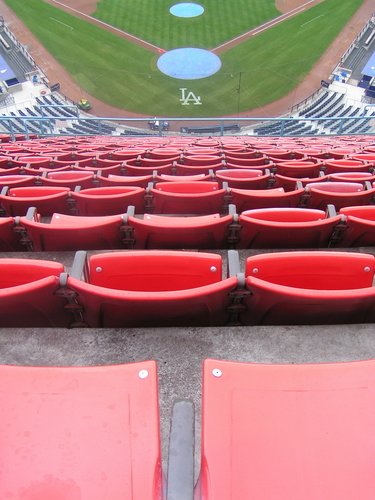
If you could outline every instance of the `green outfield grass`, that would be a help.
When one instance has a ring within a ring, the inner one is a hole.
[[[204,0],[197,2],[205,8],[205,12],[200,16],[188,19],[179,18],[169,14],[169,8],[175,3],[180,3],[180,1],[162,0],[153,1],[147,0],[100,0],[93,15],[100,20],[124,30],[165,49],[184,47],[212,48],[269,20],[281,14],[276,8],[274,0]]]
[[[177,80],[161,74],[156,67],[158,55],[120,38],[91,24],[70,15],[40,0],[4,0],[8,4],[45,46],[68,71],[84,91],[111,105],[150,116],[179,116],[204,117],[228,115],[262,106],[281,97],[293,89],[305,76],[364,0],[327,0],[271,29],[221,54],[223,64],[221,70],[214,76],[200,80],[188,81]],[[181,106],[181,86],[201,97],[202,105]]]

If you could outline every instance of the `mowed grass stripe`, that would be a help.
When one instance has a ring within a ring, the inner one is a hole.
[[[274,0],[204,0],[197,2],[205,8],[203,15],[193,18],[179,18],[170,14],[169,10],[172,5],[181,1],[161,0],[154,1],[146,0],[100,0],[93,15],[97,18],[161,47],[168,49],[187,46],[191,47],[212,48],[261,24],[278,16],[280,12],[276,9]]]
[[[222,54],[223,70],[238,75],[241,71],[241,102],[252,103],[251,108],[262,106],[283,96],[289,92],[302,81],[325,50],[334,40],[348,21],[363,2],[362,0],[328,0],[268,30]]]
[[[99,99],[117,107],[147,115],[207,117],[228,115],[265,105],[281,97],[292,90],[303,78],[364,0],[327,0],[267,31],[221,54],[223,64],[221,70],[214,76],[200,80],[184,81],[173,79],[161,74],[156,67],[157,55],[51,6],[41,0],[4,0],[34,33],[46,47],[67,69],[80,86]],[[179,100],[181,96],[180,87],[186,88],[202,98],[202,106],[182,106]],[[73,30],[51,19],[53,18],[71,26]]]

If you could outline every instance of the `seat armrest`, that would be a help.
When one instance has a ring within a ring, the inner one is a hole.
[[[82,280],[85,274],[85,270],[87,265],[87,252],[81,250],[76,252],[71,270],[69,274],[70,276],[79,280]]]
[[[28,209],[25,217],[27,220],[39,222],[39,220],[36,207],[29,207]]]
[[[329,218],[337,216],[337,212],[335,206],[332,204],[328,204],[326,208],[326,217]]]
[[[173,405],[168,455],[168,466],[166,496],[166,500],[193,500],[194,492],[194,406],[191,401],[183,400],[179,400]]]

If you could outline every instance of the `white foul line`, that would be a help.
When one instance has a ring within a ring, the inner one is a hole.
[[[323,15],[324,14],[320,15],[306,22],[299,26],[302,27],[314,21],[319,18],[325,16]]]
[[[238,36],[212,49],[212,51],[216,51],[236,41],[247,37],[251,35],[254,36],[276,25],[292,16],[305,10],[308,5],[315,2],[315,0],[309,0],[309,1],[296,8],[269,21],[261,25],[260,26]]]
[[[124,35],[128,38],[130,38],[159,51],[165,52],[165,50],[144,40],[113,26],[97,19],[76,9],[56,0],[49,0],[54,3],[74,12],[80,16],[84,17],[91,20],[98,24],[105,26],[110,29],[120,33]]]
[[[55,21],[56,22],[69,28],[72,30],[73,30],[75,29],[71,26],[59,20],[52,17],[50,17],[50,19]]]

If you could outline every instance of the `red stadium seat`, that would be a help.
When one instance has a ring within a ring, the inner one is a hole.
[[[214,166],[219,164],[223,165],[222,162],[222,158],[220,155],[206,154],[208,155],[200,154],[195,154],[193,155],[185,155],[183,158],[183,164],[187,166],[195,166],[199,167],[208,166]]]
[[[226,279],[222,279],[222,260],[220,255],[194,252],[161,251],[116,252],[92,255],[85,263],[84,252],[77,252],[71,275],[68,279],[68,287],[77,294],[77,299],[83,310],[83,319],[89,327],[136,327],[224,325],[230,319],[228,308],[231,302],[230,293],[235,290],[238,282],[237,275],[232,275]],[[80,279],[84,271],[84,280]]]
[[[241,167],[250,168],[258,168],[263,165],[265,168],[269,168],[273,165],[265,155],[253,158],[243,158],[233,157],[228,154],[227,153],[225,157],[226,163],[228,168],[237,168]]]
[[[361,161],[372,165],[373,167],[375,164],[375,154],[371,153],[356,153],[351,155],[350,154],[350,159]]]
[[[334,161],[330,160],[324,162],[323,165],[325,168],[325,173],[328,174],[348,172],[369,172],[370,165],[361,161],[353,160],[346,160],[342,159]]]
[[[216,141],[211,142],[211,139],[206,139],[198,141],[194,141],[194,143],[191,147],[187,147],[184,151],[184,157],[199,156],[211,156],[209,157],[215,156],[220,157],[221,153],[219,147],[219,143]]]
[[[349,182],[325,182],[321,183],[306,184],[306,192],[308,195],[306,199],[307,207],[325,210],[328,204],[334,204],[337,209],[347,206],[362,205],[370,204],[374,198],[375,194],[375,188],[371,188],[371,185],[368,184],[364,187],[361,183]]]
[[[13,216],[26,214],[29,207],[34,206],[42,216],[50,215],[56,211],[63,213],[69,213],[70,209],[68,201],[71,190],[67,187],[32,186],[30,187],[18,187],[9,189],[6,187],[1,191],[0,198],[0,204],[7,215]]]
[[[355,206],[342,208],[339,213],[342,214],[347,218],[346,227],[340,246],[344,247],[357,246],[375,246],[375,205],[370,205],[368,206]]]
[[[311,209],[297,208],[266,208],[264,209],[249,210],[242,213],[239,218],[239,223],[241,227],[240,236],[240,240],[237,248],[312,248],[327,247],[336,240],[335,229],[342,219],[341,215],[329,216],[324,211]]]
[[[230,188],[231,202],[236,206],[239,213],[241,213],[246,210],[261,208],[280,207],[296,207],[300,204],[302,195],[304,194],[304,189],[300,188],[286,193],[283,188],[277,188],[262,190],[255,190]]]
[[[21,170],[21,168],[19,167],[10,167],[8,168],[0,168],[0,176],[15,175],[16,175],[20,174]],[[0,161],[0,166],[1,164],[1,159]]]
[[[40,222],[40,218],[36,213],[34,208],[30,208],[26,216],[20,218],[20,223],[26,232],[22,240],[34,251],[57,251],[99,249],[117,249],[125,247],[123,241],[125,235],[123,234],[124,216],[120,215],[96,216],[98,217],[74,216],[54,213],[49,223]]]
[[[183,175],[179,175],[157,174],[156,172],[152,180],[155,182],[179,182],[184,181],[182,182],[204,181],[208,181],[213,180],[214,175],[213,172],[209,170],[210,174],[203,174]]]
[[[200,182],[165,182],[157,183],[153,189],[152,187],[149,191],[152,197],[153,212],[163,214],[193,214],[202,215],[216,213],[223,213],[225,210],[225,195],[227,191],[225,188],[219,189],[218,182],[210,182],[202,181]]]
[[[302,152],[300,153],[286,149],[277,148],[273,149],[266,149],[262,148],[260,151],[261,153],[266,155],[268,158],[272,158],[272,159],[285,161],[290,160],[299,160],[304,158],[305,154]]]
[[[134,186],[146,188],[149,183],[153,181],[153,175],[150,174],[138,176],[131,176],[117,175],[109,174],[108,177],[102,175],[98,172],[97,179],[98,183],[102,186]]]
[[[375,182],[375,175],[369,172],[341,172],[334,174],[330,174],[328,177],[330,181],[343,182],[358,182],[365,183],[366,181],[371,182]]]
[[[309,159],[316,160],[325,159],[329,158],[329,156],[326,151],[316,148],[312,148],[308,147],[310,148],[296,149],[296,153],[304,155]]]
[[[49,186],[61,186],[70,188],[72,191],[76,186],[80,186],[83,188],[89,188],[95,186],[94,181],[94,172],[88,171],[62,170],[64,171],[49,172],[44,174],[40,179],[42,185]]]
[[[135,159],[144,153],[144,149],[142,148],[123,148],[115,150],[114,151],[110,153],[110,159],[121,161],[129,160],[131,159]]]
[[[16,163],[21,166],[44,167],[49,167],[52,158],[49,156],[23,156],[21,155],[17,157],[17,161]]]
[[[309,183],[324,182],[328,181],[329,177],[328,175],[321,175],[317,177],[308,177],[298,178],[283,176],[278,174],[274,174],[275,183],[274,187],[279,187],[284,188],[285,191],[292,191],[296,189],[296,181],[299,181],[303,188]]]
[[[31,175],[35,177],[45,175],[49,172],[57,172],[61,171],[70,170],[74,167],[74,165],[66,163],[67,162],[61,162],[59,163],[64,163],[59,165],[55,164],[50,166],[49,168],[45,167],[34,167],[33,165],[22,168],[22,173],[27,175]]]
[[[244,159],[255,158],[263,156],[263,155],[256,150],[254,149],[246,150],[243,146],[239,146],[235,149],[227,148],[229,147],[224,146],[223,148],[225,152],[225,156],[226,160],[229,156],[232,160],[235,159]],[[240,147],[240,149],[236,149],[239,147]]]
[[[17,187],[34,186],[36,183],[36,177],[31,175],[26,175],[16,174],[14,175],[6,175],[0,176],[0,188],[2,188],[6,186],[11,187]]]
[[[179,160],[179,154],[171,158],[157,158],[137,157],[137,159],[132,159],[124,161],[123,165],[127,170],[127,167],[134,167],[151,168],[154,170],[158,169],[159,167],[168,166],[172,165],[173,162]]]
[[[86,367],[60,367],[0,366],[1,419],[0,434],[2,449],[0,464],[1,470],[0,497],[48,500],[79,499],[102,500],[106,499],[162,500],[162,485],[157,378],[155,361],[144,361],[125,365]]]
[[[375,486],[375,479],[372,469],[375,446],[375,440],[373,435],[375,388],[375,364],[373,360],[367,361],[318,364],[282,365],[243,363],[209,359],[204,362],[202,400],[202,443],[201,472],[195,498],[201,500],[242,500],[246,499],[269,500],[306,500],[329,499],[351,500],[357,498],[364,500],[372,500]]]
[[[64,265],[51,261],[11,258],[1,258],[0,263],[0,327],[68,327],[71,322],[70,314],[64,309],[67,300],[57,293],[60,286],[60,274],[64,272]],[[3,478],[0,483],[3,484]]]
[[[147,166],[132,166],[128,164],[126,166],[126,175],[131,176],[137,176],[152,175],[155,170],[156,169],[159,174],[163,173],[168,174],[173,174],[173,163],[168,163],[168,164],[156,167],[151,165]]]
[[[246,264],[246,287],[250,293],[245,300],[247,308],[242,317],[243,323],[255,325],[266,324],[324,324],[373,322],[375,318],[375,288],[373,284],[375,264],[375,256],[358,253],[332,252],[318,251],[314,252],[299,251],[258,255],[248,258]]]
[[[329,155],[329,158],[333,158],[335,160],[339,160],[344,159],[349,156],[347,155],[351,155],[356,151],[358,149],[349,145],[347,148],[345,145],[341,144],[341,145],[337,142],[336,141],[336,145],[327,150],[327,154]]]
[[[129,234],[126,239],[129,248],[142,249],[215,249],[226,248],[234,243],[235,235],[231,232],[231,227],[235,222],[235,218],[237,217],[234,213],[220,217],[219,213],[210,215],[196,216],[173,217],[144,214],[143,218],[134,217],[134,213],[130,211],[127,220]]]
[[[79,168],[83,168],[94,171],[101,170],[105,171],[108,170],[119,168],[121,167],[121,162],[117,160],[106,159],[104,158],[92,157],[88,162],[84,161],[85,162],[79,161],[77,167]]]
[[[271,173],[267,170],[264,171],[255,169],[227,169],[223,170],[217,170],[215,173],[216,179],[222,182],[227,182],[229,187],[237,188],[242,189],[265,189],[267,188],[271,178]]]
[[[321,170],[321,164],[310,161],[291,161],[277,163],[275,167],[277,174],[289,177],[297,178],[314,177],[318,177]]]
[[[214,172],[223,168],[224,165],[222,161],[206,165],[205,164],[191,165],[183,164],[175,162],[174,165],[174,172],[176,175],[183,176],[202,174],[208,175],[212,171]]]
[[[16,230],[18,226],[14,218],[12,217],[0,217],[0,251],[19,251],[24,249],[24,247],[20,241],[20,236]]]
[[[118,175],[122,175],[125,170],[125,169],[121,163],[116,163],[115,165],[111,166],[104,167],[100,166],[94,166],[88,167],[90,166],[84,166],[74,165],[74,170],[80,171],[83,172],[92,172],[96,174],[99,172],[103,175],[107,175],[111,174]]]
[[[164,147],[157,147],[152,149],[148,152],[148,156],[152,159],[162,159],[175,160],[175,159],[180,157],[180,153],[179,149]]]
[[[111,215],[125,213],[128,206],[133,205],[137,213],[144,211],[144,201],[145,189],[133,186],[116,186],[112,187],[102,187],[86,189],[73,192],[71,197],[75,200],[79,215],[86,216],[92,216]]]

